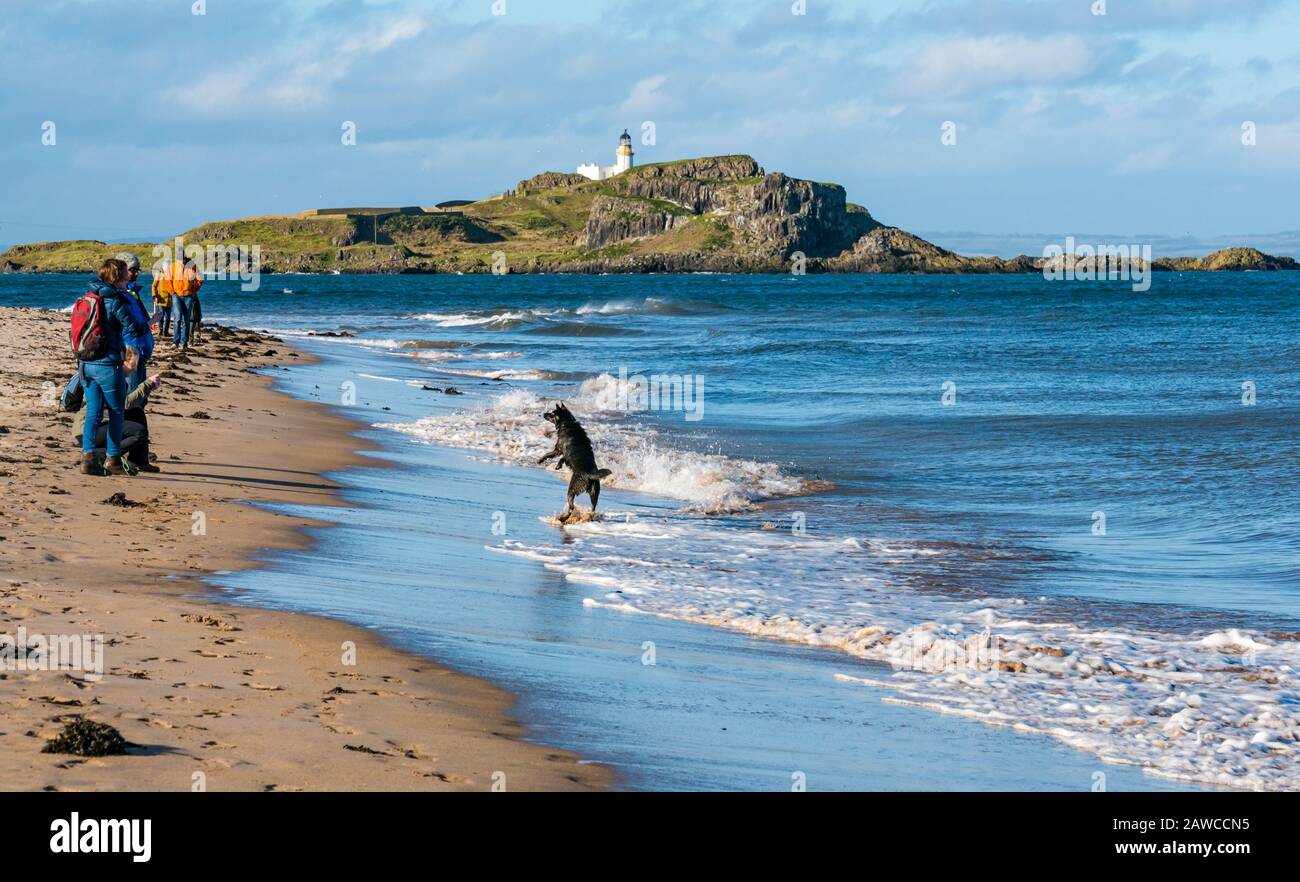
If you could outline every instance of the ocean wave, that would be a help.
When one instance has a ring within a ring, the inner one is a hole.
[[[405,340],[332,335],[337,332],[320,329],[294,329],[256,328],[254,329],[287,340],[296,340],[326,343],[354,345],[374,349],[393,350],[408,348]]]
[[[615,326],[577,322],[556,322],[528,328],[522,332],[529,334],[578,337],[580,336],[593,337],[626,336],[642,334],[640,330]]]
[[[423,313],[406,316],[407,320],[433,322],[439,327],[449,328],[458,327],[470,327],[488,325],[501,328],[517,327],[523,324],[545,320],[553,316],[566,314],[568,310],[554,309],[549,310],[531,309],[494,308],[460,313]]]
[[[620,299],[587,303],[575,309],[558,307],[545,309],[541,308],[497,307],[484,310],[472,310],[464,312],[435,312],[419,313],[406,316],[411,321],[433,322],[440,327],[469,327],[483,325],[514,327],[524,324],[537,324],[591,316],[630,315],[657,315],[678,316],[711,314],[730,309],[724,304],[707,301],[646,297]]]
[[[472,348],[475,344],[459,341],[421,339],[402,341],[401,348],[414,349],[425,349],[446,350]]]
[[[493,380],[506,380],[539,381],[557,379],[552,373],[541,369],[503,369],[489,370],[483,369],[438,367],[437,371],[442,374],[470,377]]]
[[[605,486],[645,492],[685,503],[688,510],[712,513],[746,510],[763,499],[800,495],[818,486],[784,472],[779,465],[681,449],[666,442],[656,430],[612,420],[606,412],[595,406],[592,397],[581,393],[568,405],[580,417],[597,450],[597,462],[614,473],[603,482]],[[537,458],[553,444],[544,431],[550,428],[541,418],[548,402],[529,390],[515,390],[495,398],[485,406],[427,418],[408,424],[381,424],[425,442],[489,452],[498,461],[520,466],[537,467]]]
[[[1188,636],[1143,628],[1101,627],[1051,616],[1049,607],[1015,598],[962,599],[898,581],[896,559],[912,543],[793,535],[792,531],[723,528],[690,516],[643,518],[631,513],[606,513],[602,519],[566,527],[564,542],[532,544],[509,540],[488,550],[535,559],[573,584],[602,589],[582,599],[586,606],[686,620],[749,634],[827,648],[886,666],[838,676],[844,683],[892,690],[886,701],[922,707],[1024,732],[1047,735],[1109,763],[1135,764],[1154,776],[1250,789],[1300,788],[1300,641],[1293,635],[1227,629]]]
[[[654,314],[675,316],[708,314],[730,309],[723,304],[708,301],[676,300],[652,297],[638,299],[628,299],[612,300],[602,303],[588,303],[575,310],[576,315],[607,315]]]

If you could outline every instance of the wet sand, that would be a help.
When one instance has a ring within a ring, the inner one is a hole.
[[[58,412],[52,401],[74,368],[66,343],[67,316],[44,311],[0,308],[0,343],[7,356],[0,377],[0,635],[103,635],[104,677],[92,680],[81,670],[1,670],[0,790],[378,790],[601,789],[611,784],[610,772],[567,753],[521,740],[522,730],[509,716],[513,697],[483,681],[390,648],[362,629],[318,617],[225,604],[203,581],[210,573],[252,567],[260,548],[308,548],[302,529],[312,522],[253,507],[251,501],[333,505],[336,486],[321,474],[374,463],[356,454],[355,425],[314,404],[273,392],[270,379],[249,369],[306,360],[284,344],[243,332],[206,329],[204,342],[180,357],[162,344],[151,368],[166,377],[148,407],[153,446],[162,474],[120,478],[82,476],[71,434],[72,415]],[[93,758],[41,753],[42,747],[77,716],[112,725],[133,745],[125,755]],[[128,506],[106,503],[114,493],[125,493]]]

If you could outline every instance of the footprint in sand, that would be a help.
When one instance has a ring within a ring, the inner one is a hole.
[[[282,691],[283,687],[276,685],[259,683],[250,681],[240,684],[252,689],[262,691]]]

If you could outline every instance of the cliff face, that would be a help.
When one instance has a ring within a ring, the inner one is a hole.
[[[488,272],[503,262],[507,272],[791,272],[799,255],[807,272],[902,273],[1029,273],[1043,270],[1044,258],[1024,256],[1008,260],[957,255],[900,229],[879,224],[866,209],[848,202],[843,187],[767,172],[749,155],[728,155],[639,166],[602,182],[574,174],[548,171],[520,182],[511,193],[459,206],[457,211],[390,216],[379,220],[341,216],[263,217],[205,224],[182,235],[186,243],[207,248],[260,248],[262,272]],[[104,258],[130,250],[150,264],[153,244],[122,246],[92,240],[15,246],[0,256],[0,272],[93,272]],[[1273,257],[1249,248],[1229,248],[1204,258],[1163,258],[1151,262],[1155,270],[1300,270],[1293,259]]]
[[[643,200],[667,203],[696,216],[714,216],[734,232],[733,246],[745,256],[785,258],[799,251],[808,257],[830,257],[851,246],[858,238],[877,225],[863,208],[849,208],[843,187],[791,178],[781,173],[768,174],[749,156],[727,156],[635,168],[610,180],[611,185],[618,193]],[[605,234],[600,238],[601,248],[618,241]]]
[[[680,223],[685,223],[688,219],[687,213],[670,203],[657,204],[653,201],[644,199],[635,200],[609,196],[597,196],[593,202],[584,232],[586,248],[592,252],[629,239],[651,237],[670,231]]]
[[[747,156],[724,156],[637,167],[607,181],[618,193],[629,196],[671,202],[694,214],[724,212],[729,209],[735,185],[762,177],[764,172],[752,158]]]

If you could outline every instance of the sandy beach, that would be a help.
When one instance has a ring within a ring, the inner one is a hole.
[[[181,357],[162,344],[151,367],[165,378],[149,405],[150,431],[161,474],[118,479],[80,475],[71,432],[72,415],[57,411],[52,400],[74,368],[66,343],[67,316],[46,311],[0,308],[0,344],[8,354],[0,374],[0,471],[6,490],[0,512],[0,634],[104,636],[103,678],[62,670],[0,671],[0,788],[7,790],[355,790],[588,790],[610,785],[608,770],[525,740],[509,713],[513,697],[487,683],[388,647],[364,630],[322,618],[227,604],[203,581],[210,572],[248,568],[260,548],[305,546],[302,520],[261,510],[253,502],[332,503],[336,487],[322,473],[366,465],[350,423],[323,407],[274,392],[269,378],[250,370],[305,358],[278,341],[239,331],[206,330],[204,342]],[[40,752],[76,716],[112,725],[134,746],[123,756],[84,758]],[[126,505],[105,501],[125,493]]]

